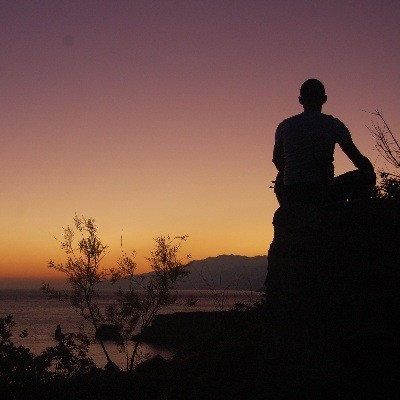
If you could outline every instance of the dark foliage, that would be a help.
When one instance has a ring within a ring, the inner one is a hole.
[[[50,365],[49,359],[42,356],[37,356],[30,352],[29,349],[19,344],[14,343],[13,338],[13,330],[15,323],[12,315],[8,315],[0,319],[0,379],[1,387],[8,391],[20,391],[35,384],[44,382],[49,378],[50,374],[47,370]],[[18,337],[20,341],[27,335],[27,331],[22,331]]]
[[[46,359],[51,364],[51,368],[55,376],[68,378],[85,374],[96,368],[92,359],[87,356],[90,342],[85,335],[78,335],[71,333],[66,333],[61,337],[56,346],[49,347],[43,350],[42,357]]]
[[[379,183],[376,187],[375,196],[378,199],[391,199],[395,200],[400,201],[400,177],[384,172],[380,172],[380,179]]]

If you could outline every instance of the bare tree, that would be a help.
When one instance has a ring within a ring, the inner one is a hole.
[[[368,113],[378,118],[377,122],[372,121],[371,126],[367,126],[375,140],[375,147],[384,160],[384,168],[380,169],[379,172],[380,179],[378,185],[376,186],[375,197],[382,199],[400,199],[400,144],[395,135],[379,110]]]
[[[395,135],[387,123],[382,114],[378,109],[376,111],[368,113],[377,117],[378,118],[378,122],[371,121],[371,126],[366,126],[371,133],[375,139],[375,146],[379,153],[387,163],[394,167],[396,172],[392,173],[387,171],[379,171],[387,176],[390,175],[400,178],[400,172],[398,172],[400,168],[400,145]]]
[[[155,248],[147,259],[153,272],[145,276],[136,274],[136,264],[134,260],[135,253],[128,257],[125,252],[118,261],[118,268],[111,270],[113,283],[122,280],[129,280],[129,289],[118,291],[118,297],[116,303],[107,307],[107,316],[109,321],[119,327],[121,335],[119,344],[121,351],[125,352],[127,363],[127,370],[132,371],[139,362],[139,350],[141,342],[137,334],[149,327],[160,310],[175,303],[177,299],[175,291],[178,280],[189,273],[185,267],[186,263],[178,257],[178,253],[182,243],[187,239],[187,235],[173,238],[161,235],[155,238]],[[189,259],[191,255],[187,255],[184,260]]]
[[[57,239],[67,256],[66,262],[62,263],[57,263],[53,260],[49,260],[49,267],[65,274],[71,291],[60,291],[53,288],[48,284],[42,285],[42,291],[47,294],[50,298],[56,299],[66,305],[77,313],[97,331],[98,327],[105,319],[97,302],[99,293],[96,289],[96,285],[108,279],[106,271],[100,267],[101,262],[107,253],[107,246],[103,244],[98,235],[95,219],[75,216],[73,220],[74,228],[68,227],[64,229],[62,240]],[[99,337],[99,342],[109,364],[112,362],[103,340]],[[77,233],[81,238],[76,239]]]
[[[180,236],[171,239],[169,235],[155,237],[155,247],[148,258],[153,273],[142,275],[136,273],[137,266],[134,260],[135,251],[130,257],[123,251],[116,267],[106,270],[101,267],[101,262],[107,253],[107,246],[103,244],[98,235],[97,226],[92,218],[74,216],[74,228],[68,227],[64,228],[63,237],[59,242],[67,257],[66,262],[60,263],[50,260],[49,267],[66,274],[70,290],[58,291],[46,284],[42,285],[42,291],[52,298],[62,302],[81,316],[83,320],[88,322],[96,333],[101,323],[108,323],[117,326],[119,330],[119,337],[117,341],[120,351],[125,353],[127,361],[127,370],[133,370],[137,364],[140,344],[140,340],[134,340],[134,336],[150,326],[159,311],[175,302],[177,298],[175,291],[178,280],[189,273],[185,268],[185,264],[178,256],[179,249],[188,236]],[[115,283],[123,280],[130,282],[127,290],[120,289],[117,293],[117,299],[114,303],[107,306],[104,314],[98,303],[99,292],[96,288],[98,284],[106,281]],[[113,364],[101,335],[96,335],[109,364]],[[191,258],[188,254],[185,259]]]

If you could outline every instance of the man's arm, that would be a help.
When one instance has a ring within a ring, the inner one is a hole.
[[[350,134],[349,136],[340,141],[339,145],[342,150],[349,158],[358,169],[363,170],[367,172],[373,172],[374,170],[373,166],[368,158],[361,154],[361,153],[352,140]]]
[[[338,143],[343,152],[344,152],[353,163],[355,167],[366,172],[370,172],[374,173],[374,169],[369,159],[363,155],[361,153],[354,143],[349,130],[340,120],[336,120],[339,124],[339,128]]]
[[[280,126],[278,126],[275,136],[275,143],[273,153],[273,158],[272,160],[279,172],[283,172],[285,164],[284,159],[283,142],[282,135],[280,131]]]

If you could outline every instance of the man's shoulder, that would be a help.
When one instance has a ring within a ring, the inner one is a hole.
[[[339,119],[331,115],[326,114],[322,114],[324,117],[327,125],[331,127],[334,132],[338,135],[339,135],[338,138],[342,138],[342,137],[350,135],[350,133],[346,125]]]
[[[328,122],[330,122],[334,124],[344,125],[342,121],[336,117],[332,116],[333,115],[321,113],[321,118],[322,118]]]
[[[339,119],[329,114],[319,113],[306,113],[305,112],[298,114],[294,115],[283,120],[277,127],[283,127],[297,124],[301,121],[306,120],[317,120],[322,121],[328,124],[339,126],[345,126],[343,122]]]
[[[284,128],[285,126],[289,126],[294,124],[299,121],[302,117],[302,114],[296,114],[296,115],[289,117],[280,122],[278,126],[278,130],[280,128]]]
[[[309,124],[321,127],[321,125],[330,131],[341,134],[342,133],[347,133],[348,129],[344,123],[339,119],[329,114],[319,113],[314,113],[305,112],[286,118],[278,125],[277,129],[278,135],[284,131],[296,129],[304,124]]]

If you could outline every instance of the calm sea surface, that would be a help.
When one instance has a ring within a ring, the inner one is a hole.
[[[56,325],[60,324],[63,332],[77,332],[77,326],[81,321],[80,317],[65,305],[55,300],[50,300],[38,290],[0,290],[0,316],[3,317],[7,314],[12,314],[17,325],[14,330],[16,334],[26,328],[30,331],[28,337],[20,343],[29,348],[38,355],[43,349],[56,343],[53,338]],[[247,302],[250,295],[256,300],[257,294],[246,292],[228,291],[211,293],[207,291],[178,291],[179,302],[161,312],[166,313],[185,311],[214,311],[221,308],[228,309],[240,301]],[[98,366],[105,366],[106,360],[99,344],[93,344],[91,348],[90,354]],[[119,353],[117,348],[112,342],[107,342],[107,347],[113,360],[122,367],[125,363],[124,355]],[[174,354],[171,350],[159,348],[146,344],[142,346],[142,351],[154,354],[160,354],[167,358]],[[108,291],[103,291],[99,300],[100,305],[104,306],[111,303],[115,297],[114,292]],[[185,298],[197,299],[197,307],[189,308],[181,304]]]

